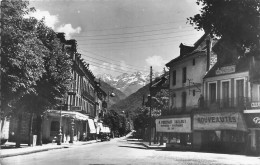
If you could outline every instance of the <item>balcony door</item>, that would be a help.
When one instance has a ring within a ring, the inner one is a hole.
[[[224,81],[226,82],[222,82],[222,104],[224,107],[228,107],[230,103],[229,98],[230,98],[229,93],[229,81]]]
[[[209,100],[211,104],[216,102],[216,83],[210,83],[209,86]]]
[[[244,101],[244,80],[242,79],[240,80],[236,80],[236,99],[237,105],[243,105]]]

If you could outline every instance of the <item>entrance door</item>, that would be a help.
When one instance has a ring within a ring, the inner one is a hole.
[[[222,106],[225,107],[229,107],[229,102],[230,104],[229,97],[229,81],[225,82],[222,82]]]

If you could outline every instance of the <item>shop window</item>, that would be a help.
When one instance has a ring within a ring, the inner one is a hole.
[[[60,125],[58,121],[52,121],[51,124],[51,131],[59,131],[59,126],[60,128],[59,124]]]

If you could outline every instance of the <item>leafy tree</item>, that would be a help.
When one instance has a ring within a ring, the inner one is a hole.
[[[46,50],[39,39],[37,38],[37,34],[36,30],[37,20],[33,18],[24,18],[25,15],[34,10],[33,8],[28,9],[28,2],[24,1],[2,1],[1,5],[2,15],[1,27],[2,31],[2,42],[1,46],[2,58],[1,70],[2,74],[2,89],[2,111],[4,112],[4,116],[11,112],[15,109],[14,105],[19,99],[27,94],[36,94],[35,85],[36,87],[37,82],[42,76],[45,71],[43,58],[45,55]]]
[[[205,32],[209,32],[213,35],[220,37],[224,40],[228,41],[234,45],[237,49],[243,52],[245,51],[245,48],[249,48],[253,49],[258,42],[257,35],[259,33],[258,24],[259,26],[260,4],[260,0],[202,0],[197,0],[197,4],[202,6],[201,13],[187,19],[191,24],[195,26],[196,29],[201,30],[203,29]]]

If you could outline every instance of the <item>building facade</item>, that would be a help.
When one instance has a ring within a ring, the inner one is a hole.
[[[180,56],[172,60],[165,65],[169,68],[170,79],[169,84],[170,95],[169,104],[169,111],[167,114],[160,117],[156,120],[156,128],[157,132],[167,132],[168,138],[168,142],[174,145],[187,146],[187,145],[191,146],[192,140],[192,113],[194,109],[198,108],[198,102],[201,98],[203,93],[203,78],[210,66],[210,63],[214,63],[213,59],[216,58],[214,54],[211,54],[209,50],[211,49],[211,43],[206,41],[210,38],[205,34],[192,46],[180,45]]]

